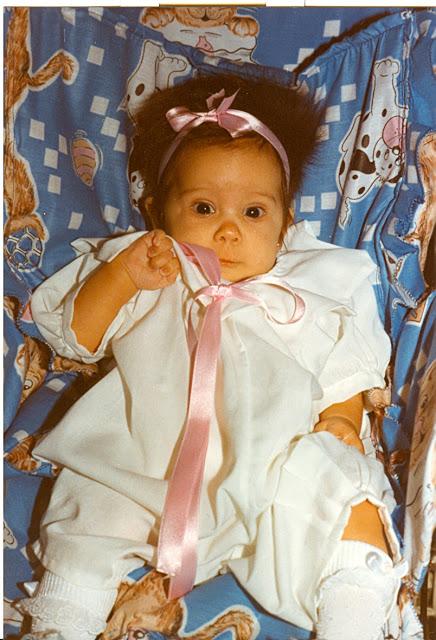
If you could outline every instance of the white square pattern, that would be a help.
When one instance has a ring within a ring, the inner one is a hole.
[[[83,218],[83,214],[74,211],[71,213],[70,220],[68,225],[68,229],[72,229],[76,230],[79,229],[82,223]]]
[[[58,146],[59,152],[66,154],[68,153],[68,149],[67,140],[64,136],[60,135],[58,137]]]
[[[56,392],[58,392],[64,388],[66,383],[63,381],[57,378],[53,378],[53,379],[47,382],[46,387],[47,387]]]
[[[416,184],[418,183],[418,179],[417,174],[416,167],[412,165],[409,165],[407,169],[407,180],[409,183]]]
[[[118,120],[108,117],[106,117],[104,121],[101,129],[101,133],[108,136],[116,138],[120,124]]]
[[[326,98],[326,87],[327,86],[323,85],[322,86],[317,88],[315,92],[314,98],[314,102],[317,103]]]
[[[342,102],[346,102],[351,101],[356,99],[356,86],[354,82],[353,84],[343,85],[341,87],[341,100]]]
[[[325,124],[327,125],[322,125],[317,128],[317,139],[320,141],[325,141],[329,139],[329,125]]]
[[[410,150],[415,152],[417,140],[419,136],[419,132],[415,131],[412,131],[410,137]]]
[[[62,15],[65,21],[66,21],[75,26],[75,21],[76,13],[75,9],[66,7],[62,7],[61,10]]]
[[[326,37],[334,37],[339,35],[340,33],[340,24],[341,24],[340,20],[326,20],[325,22],[323,36]]]
[[[311,77],[316,74],[320,72],[320,70],[319,66],[315,65],[312,65],[305,73],[306,77]]]
[[[127,146],[127,139],[125,135],[123,134],[118,134],[114,147],[114,150],[117,151],[122,152],[126,152]]]
[[[110,205],[105,205],[103,213],[103,217],[106,221],[110,223],[115,224],[116,221],[118,217],[120,210],[117,208]]]
[[[58,196],[61,192],[61,178],[58,176],[50,174],[48,184],[48,191],[51,193],[58,194]]]
[[[103,61],[104,53],[104,49],[91,45],[89,49],[87,60],[89,62],[96,65],[101,66],[101,65]]]
[[[115,24],[115,32],[116,36],[126,39],[126,34],[128,27],[128,25],[124,23],[119,22]]]
[[[325,117],[325,122],[336,122],[340,121],[341,117],[340,109],[340,105],[331,105],[333,106],[329,106],[326,110]]]
[[[291,72],[299,65],[292,63],[288,64],[283,65],[283,69],[287,71],[291,71]]]
[[[301,196],[300,205],[300,212],[307,213],[313,213],[315,210],[315,196]]]
[[[104,7],[89,7],[88,10],[89,15],[97,20],[101,21],[103,15]]]
[[[29,136],[36,139],[43,140],[45,139],[45,125],[43,122],[35,120],[31,118],[30,121]]]
[[[299,48],[297,62],[300,63],[310,55],[315,50],[312,48]]]
[[[324,192],[322,193],[321,194],[321,209],[324,210],[331,210],[336,208],[337,200],[337,193],[335,192]]]
[[[101,96],[94,96],[91,106],[90,111],[95,114],[104,116],[107,111],[109,103],[109,99],[105,98]]]
[[[53,149],[47,148],[45,149],[44,162],[44,166],[46,166],[52,168],[57,169],[58,165],[58,151]]]

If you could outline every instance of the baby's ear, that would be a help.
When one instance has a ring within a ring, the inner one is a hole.
[[[289,208],[286,214],[285,212],[283,224],[279,239],[279,244],[280,246],[286,234],[288,228],[292,223],[293,225],[294,217],[294,213],[292,207],[289,207]]]

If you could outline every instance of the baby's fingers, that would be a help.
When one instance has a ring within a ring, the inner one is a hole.
[[[153,257],[149,258],[149,265],[151,269],[156,270],[163,268],[166,265],[170,263],[174,260],[174,253],[170,250],[166,251],[158,254]]]
[[[149,257],[151,257],[168,250],[172,248],[172,243],[170,239],[162,229],[158,229],[153,231],[149,234],[151,237],[151,244],[148,249],[147,253]]]
[[[165,277],[166,277],[168,281],[173,282],[177,276],[180,271],[180,267],[179,262],[177,258],[173,258],[172,260],[159,269],[160,273]]]

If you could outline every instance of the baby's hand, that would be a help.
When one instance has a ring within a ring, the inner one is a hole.
[[[120,262],[135,285],[138,289],[153,290],[166,287],[174,283],[180,271],[180,264],[174,253],[172,243],[163,230],[157,229],[140,237],[119,255]]]
[[[348,445],[357,448],[362,453],[364,453],[364,449],[363,444],[351,422],[341,417],[333,417],[333,416],[322,420],[316,424],[313,430],[314,432],[327,431],[331,433]]]

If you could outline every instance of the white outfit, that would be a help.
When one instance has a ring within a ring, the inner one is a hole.
[[[342,535],[352,506],[368,499],[379,507],[396,562],[400,557],[389,514],[393,506],[381,463],[342,443],[329,433],[310,433],[322,410],[372,386],[382,387],[391,347],[380,321],[371,282],[376,268],[365,251],[340,248],[317,240],[306,222],[290,227],[275,265],[267,275],[255,278],[247,288],[265,301],[269,314],[261,307],[231,298],[223,303],[222,339],[215,406],[202,491],[196,584],[230,569],[244,587],[268,612],[311,630],[316,620],[315,593],[321,574]],[[78,344],[70,326],[75,296],[83,280],[103,262],[109,261],[141,235],[141,231],[113,239],[80,240],[73,243],[80,256],[41,285],[32,298],[32,314],[42,334],[60,355],[90,363],[112,353],[117,365],[70,409],[57,427],[36,447],[35,454],[65,467],[59,475],[42,525],[39,555],[44,566],[69,582],[95,589],[114,589],[129,572],[146,561],[155,565],[158,530],[169,477],[186,417],[190,366],[187,326],[189,316],[197,330],[208,299],[194,300],[193,293],[208,284],[198,267],[189,262],[177,244],[173,244],[183,270],[175,284],[159,291],[139,291],[120,309],[94,355]],[[282,289],[264,283],[271,274],[283,280],[305,301],[305,314],[296,324],[280,324],[293,313],[294,298]]]

